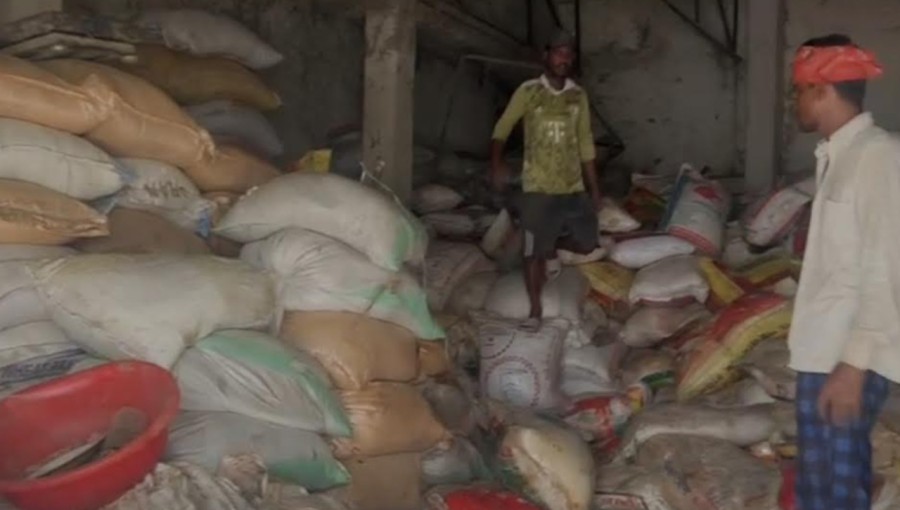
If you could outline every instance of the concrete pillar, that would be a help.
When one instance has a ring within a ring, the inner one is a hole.
[[[408,202],[412,192],[413,154],[414,83],[416,40],[416,19],[415,6],[418,0],[367,0],[365,28],[366,44],[364,75],[363,154],[366,168],[371,172],[383,167],[381,178],[404,202]]]
[[[764,193],[772,188],[781,165],[783,113],[786,91],[784,85],[784,0],[753,0],[745,2],[748,28],[746,87],[747,111],[745,167],[745,179],[746,191],[751,194]]]
[[[62,11],[63,7],[63,0],[0,0],[0,23],[7,23],[12,22],[46,12],[55,11]]]

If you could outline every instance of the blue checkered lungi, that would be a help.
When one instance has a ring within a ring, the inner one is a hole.
[[[820,418],[817,402],[829,374],[798,373],[796,402],[798,427],[798,467],[796,492],[799,510],[870,510],[872,502],[872,450],[870,440],[871,433],[887,397],[890,383],[882,376],[869,371],[864,388],[861,418],[849,427],[833,427]]]

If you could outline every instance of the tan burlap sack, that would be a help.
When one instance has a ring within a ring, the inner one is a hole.
[[[428,403],[416,388],[403,383],[374,383],[362,390],[341,391],[341,398],[354,432],[352,438],[334,438],[333,442],[336,458],[343,459],[353,457],[370,457],[411,452],[422,452],[449,438],[449,433],[436,419]]]
[[[0,96],[0,117],[6,117],[38,124],[76,134],[83,134],[96,127],[109,112],[105,105],[97,102],[84,90],[65,81],[51,73],[28,61],[5,55],[0,55],[0,88],[3,92]]]
[[[108,217],[110,236],[77,241],[74,246],[78,250],[87,253],[157,254],[209,254],[210,250],[204,241],[193,233],[158,215],[140,210],[117,208],[110,213]]]
[[[280,172],[275,167],[239,148],[230,146],[223,146],[216,150],[212,159],[199,165],[187,167],[184,170],[202,192],[222,192],[243,193],[251,188],[265,183],[279,176]]]
[[[44,187],[22,181],[0,180],[0,244],[11,244],[62,245],[76,238],[102,236],[108,234],[106,217],[81,202]]]
[[[165,91],[181,104],[198,104],[216,100],[231,100],[243,103],[256,109],[266,111],[277,109],[282,103],[280,97],[272,90],[253,72],[233,60],[217,57],[199,57],[173,51],[162,46],[150,45],[138,45],[138,61],[123,68],[151,82]]]
[[[453,367],[447,348],[447,345],[443,339],[436,341],[420,341],[418,344],[419,378],[440,376],[451,372]]]
[[[343,461],[344,466],[350,471],[351,481],[349,485],[334,492],[338,498],[358,510],[419,510],[422,504],[421,497],[423,489],[421,479],[421,455],[416,452],[367,458],[354,458]]]
[[[108,66],[91,62],[67,59],[42,62],[41,66],[72,84],[83,85],[96,101],[109,108],[109,115],[96,127],[86,133],[86,137],[114,155],[122,157],[154,159],[180,167],[194,166],[210,159],[214,146],[211,136],[202,129],[163,92],[145,80]]]
[[[280,336],[283,341],[313,355],[325,368],[336,387],[347,390],[362,389],[372,381],[389,381],[404,382],[411,381],[417,374],[417,345],[412,333],[402,327],[358,314],[338,312],[289,312],[284,315]]]

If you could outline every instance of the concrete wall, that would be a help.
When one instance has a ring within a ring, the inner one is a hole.
[[[866,107],[874,113],[877,121],[886,128],[900,131],[900,106],[896,99],[900,84],[900,54],[896,50],[900,40],[900,2],[893,0],[789,0],[786,27],[786,65],[789,66],[796,48],[809,38],[832,33],[845,33],[862,45],[875,51],[885,67],[885,75],[870,85]],[[786,122],[784,154],[784,168],[788,173],[814,169],[815,163],[813,152],[817,138],[813,135],[797,133],[790,108],[786,108]],[[788,98],[789,83],[785,82],[785,97]]]

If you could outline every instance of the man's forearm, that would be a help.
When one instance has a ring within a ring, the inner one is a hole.
[[[493,139],[491,143],[491,158],[492,168],[495,168],[503,163],[505,145],[505,141],[497,139]]]
[[[595,159],[582,163],[582,166],[584,179],[587,185],[588,191],[593,200],[599,200],[600,194],[599,178],[597,174],[596,163]]]

